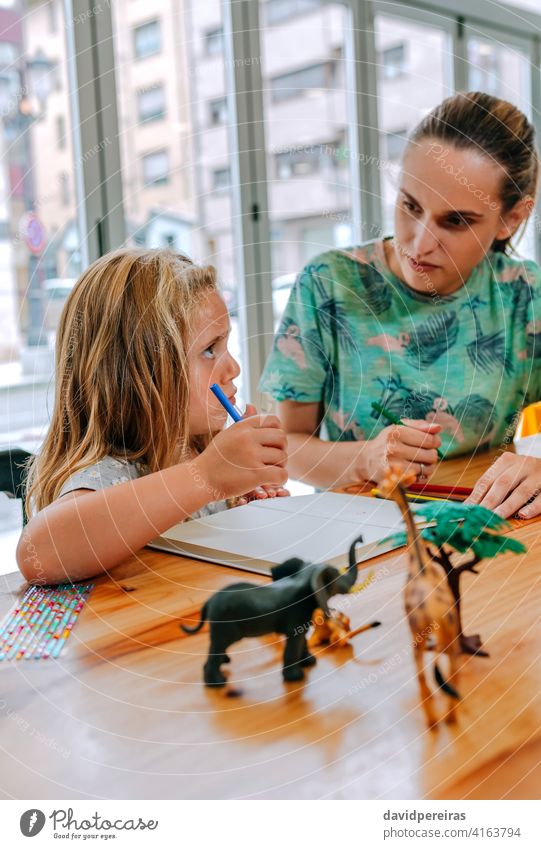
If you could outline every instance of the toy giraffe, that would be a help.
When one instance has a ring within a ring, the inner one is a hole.
[[[413,639],[414,655],[423,708],[429,727],[433,728],[437,723],[432,694],[427,684],[424,669],[424,652],[434,650],[438,655],[447,654],[450,664],[450,679],[458,680],[459,638],[459,624],[453,595],[448,585],[445,571],[431,556],[411,513],[404,489],[416,479],[414,474],[405,474],[400,466],[391,465],[379,487],[383,494],[396,502],[402,514],[406,528],[409,562],[407,581],[405,589],[405,607]],[[456,707],[459,696],[455,688],[445,680],[435,662],[435,676],[437,684],[450,698],[445,720],[450,723],[456,721]]]

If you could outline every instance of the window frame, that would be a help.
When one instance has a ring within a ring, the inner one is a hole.
[[[311,88],[331,88],[336,79],[336,63],[331,61],[325,61],[303,66],[285,74],[279,74],[269,79],[272,104],[277,104],[284,103],[302,96],[305,91]],[[292,77],[300,76],[320,68],[323,69],[324,79],[322,85],[318,85],[310,86],[286,88],[282,90],[273,88],[275,82]]]
[[[395,44],[385,48],[381,52],[382,77],[386,82],[391,82],[402,76],[407,75],[408,71],[407,42],[401,41]],[[392,52],[400,49],[402,53],[402,59],[403,69],[402,67],[396,70],[396,66],[386,63],[384,58]],[[389,72],[393,69],[391,73]]]
[[[162,147],[141,154],[140,160],[141,168],[141,177],[143,189],[151,189],[157,186],[167,185],[170,181],[170,157],[168,148]],[[164,156],[167,167],[163,176],[148,182],[145,176],[145,161],[148,162],[151,158],[160,156]]]
[[[137,114],[138,124],[147,124],[155,121],[164,119],[167,115],[167,101],[165,83],[159,82],[136,91],[137,109]],[[162,90],[163,105],[161,111],[157,112],[153,112],[145,116],[142,115],[141,106],[141,99],[144,95],[157,90]]]
[[[163,40],[162,35],[161,20],[159,17],[155,17],[148,20],[133,27],[132,32],[133,60],[137,62],[142,61],[150,57],[158,55],[163,51]],[[158,47],[150,52],[145,53],[141,55],[137,51],[137,33],[153,25],[157,25],[157,29],[159,37],[159,43]]]

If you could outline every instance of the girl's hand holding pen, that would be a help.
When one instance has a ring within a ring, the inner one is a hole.
[[[277,497],[285,497],[290,496],[289,490],[282,486],[277,487],[267,486],[259,486],[250,492],[246,493],[237,499],[236,506],[240,506],[251,501]],[[257,410],[254,405],[248,404],[242,418],[246,418],[257,415]]]
[[[412,470],[421,479],[428,478],[435,470],[438,460],[438,450],[441,445],[441,440],[438,434],[441,430],[441,425],[429,423],[425,420],[402,419],[400,425],[391,425],[383,429],[376,437],[365,444],[364,457],[360,471],[360,476],[373,481],[379,480],[390,462],[401,462],[407,470]]]
[[[253,407],[248,407],[242,420],[217,434],[208,446],[194,461],[202,478],[212,491],[213,500],[236,496],[248,497],[246,493],[252,494],[259,487],[268,487],[280,490],[287,481],[288,475],[285,467],[287,462],[287,439],[278,418],[273,415],[252,415]]]

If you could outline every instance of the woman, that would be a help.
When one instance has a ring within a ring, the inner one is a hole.
[[[404,155],[395,212],[395,236],[354,248],[329,251],[315,258],[298,276],[259,386],[279,401],[279,416],[288,435],[290,474],[316,486],[344,485],[363,479],[378,480],[389,460],[400,460],[422,478],[434,472],[439,448],[445,457],[510,443],[521,407],[541,397],[541,269],[533,262],[509,257],[511,240],[532,212],[540,167],[531,124],[515,106],[480,92],[452,96],[427,115],[411,135]],[[536,464],[525,466],[519,457],[497,462],[476,489],[473,498],[507,516],[527,502],[541,485],[541,472],[534,482]],[[372,404],[376,403],[401,420],[404,426],[391,425]],[[541,512],[540,495],[529,507],[530,515]]]

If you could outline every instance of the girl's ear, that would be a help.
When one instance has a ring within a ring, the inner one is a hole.
[[[501,225],[494,239],[501,240],[508,239],[512,237],[523,222],[527,219],[534,209],[535,203],[531,196],[525,196],[518,201],[510,210],[501,217]]]

